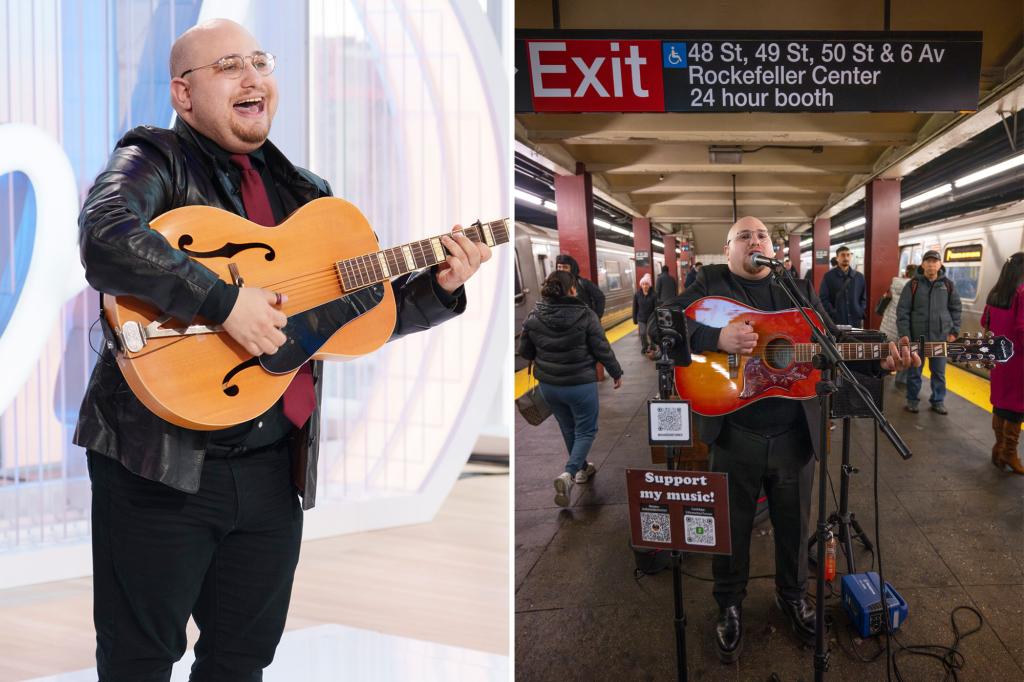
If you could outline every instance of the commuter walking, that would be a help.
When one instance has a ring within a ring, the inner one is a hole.
[[[898,335],[928,341],[954,342],[960,330],[962,306],[960,298],[952,281],[945,277],[945,270],[938,252],[931,250],[926,252],[917,273],[902,290],[897,309],[897,323]],[[931,381],[930,410],[942,415],[948,414],[944,404],[946,392],[945,371],[946,357],[929,357]],[[922,384],[922,367],[912,367],[907,370],[906,410],[912,413],[918,413],[919,394]]]
[[[866,295],[866,282],[864,276],[851,267],[852,253],[848,247],[840,246],[836,252],[837,265],[824,275],[819,290],[819,297],[825,310],[836,324],[861,328],[867,304]]]
[[[650,273],[645,273],[640,282],[640,290],[635,293],[633,301],[632,320],[637,326],[641,342],[641,353],[645,354],[655,349],[649,330],[648,324],[653,318],[655,308],[658,304],[657,295],[652,291],[651,282],[651,277]]]
[[[676,279],[669,273],[669,269],[667,265],[663,265],[660,273],[658,276],[655,288],[655,292],[657,299],[659,305],[668,303],[674,299],[678,295]]]
[[[897,306],[893,303],[899,301],[903,288],[917,273],[917,264],[908,264],[902,274],[893,278],[888,293],[889,302],[885,308],[879,330],[890,340],[899,338],[897,326]],[[906,388],[906,370],[895,373],[895,386],[899,388]]]
[[[1024,468],[1018,454],[1018,446],[1024,414],[1024,252],[1017,252],[1005,261],[996,284],[988,295],[981,321],[986,330],[1010,339],[1013,345],[1014,353],[1008,362],[995,365],[990,376],[991,401],[993,406],[993,428],[997,440],[992,450],[992,463],[1000,469],[1008,468],[1018,474],[1024,474]]]
[[[616,390],[622,385],[622,371],[596,314],[578,299],[574,278],[569,272],[555,271],[545,280],[541,292],[542,299],[526,319],[520,339],[519,355],[532,363],[541,393],[558,422],[568,453],[565,469],[554,481],[556,505],[568,507],[570,491],[574,483],[586,483],[596,472],[596,466],[586,459],[598,430],[598,381],[595,364],[600,361],[612,376]]]

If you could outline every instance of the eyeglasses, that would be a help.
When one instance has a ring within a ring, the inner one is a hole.
[[[216,68],[218,72],[232,79],[240,78],[245,68],[245,61],[249,60],[256,72],[262,76],[268,76],[273,72],[276,64],[276,58],[273,54],[264,52],[256,52],[248,56],[235,54],[225,56],[213,63],[190,69],[183,72],[180,77],[184,78],[188,74],[201,69],[210,68]]]
[[[748,242],[755,238],[759,241],[766,241],[770,240],[770,236],[768,232],[764,231],[753,232],[749,231],[742,231],[735,235],[734,240],[739,241]]]

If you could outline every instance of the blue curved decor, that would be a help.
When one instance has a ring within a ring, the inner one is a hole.
[[[36,202],[35,193],[27,176],[20,172],[0,175],[0,206],[8,210],[0,210],[0,302],[0,336],[4,332],[10,320],[24,285],[32,255],[36,229]]]

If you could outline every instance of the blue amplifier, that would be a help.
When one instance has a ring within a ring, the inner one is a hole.
[[[849,618],[862,637],[868,637],[882,633],[882,606],[878,588],[879,576],[874,572],[843,575],[841,588],[842,604]],[[906,619],[908,614],[907,604],[887,581],[885,589],[891,631],[896,632]]]

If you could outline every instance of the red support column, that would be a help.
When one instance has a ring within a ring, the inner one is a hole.
[[[665,262],[669,272],[677,282],[677,291],[674,293],[678,294],[678,287],[679,275],[676,251],[677,242],[674,236],[667,235],[663,237],[664,247],[664,254]]]
[[[651,240],[650,219],[633,217],[632,222],[632,227],[634,234],[634,246],[636,262],[635,282],[638,288],[640,280],[644,274],[651,274],[653,280],[655,276],[652,269],[653,257]]]
[[[830,218],[820,218],[814,221],[812,248],[813,285],[816,292],[819,290],[821,281],[830,268],[830,236],[831,222]]]
[[[583,164],[577,164],[577,174],[572,176],[554,175],[555,200],[557,207],[557,222],[560,251],[571,256],[578,262],[580,269],[580,276],[597,283],[597,267],[595,237],[593,222],[593,195],[591,174],[585,171]]]
[[[897,275],[899,264],[898,241],[900,206],[900,179],[892,180],[874,180],[866,187],[865,206],[865,249],[864,262],[861,266],[866,279],[867,297],[866,328],[879,329],[881,317],[874,312],[875,304],[889,288],[893,277]]]
[[[800,245],[802,234],[791,233],[789,236],[788,256],[791,260],[793,268],[793,272],[795,276],[801,276],[800,269],[800,265],[801,249]]]

